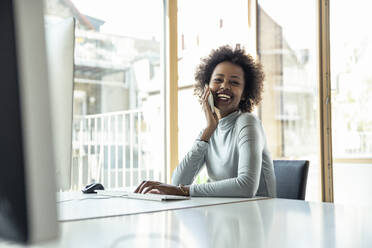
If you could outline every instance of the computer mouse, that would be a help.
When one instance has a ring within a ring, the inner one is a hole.
[[[98,183],[94,183],[87,185],[83,190],[82,188],[82,192],[87,194],[92,193],[96,193],[95,190],[104,190],[104,186],[102,184]]]

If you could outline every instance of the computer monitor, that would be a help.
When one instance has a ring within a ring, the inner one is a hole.
[[[47,53],[47,59],[49,79],[50,90],[53,132],[56,162],[57,188],[63,191],[69,190],[71,186],[72,138],[73,85],[74,67],[74,40],[75,22],[73,18],[62,19],[50,18],[45,18],[45,33]]]
[[[0,239],[5,239],[28,243],[55,238],[58,233],[56,202],[56,191],[55,168],[52,128],[50,111],[50,95],[48,82],[43,15],[43,0],[1,0],[0,5],[0,49],[1,53],[0,60],[0,106],[1,110],[0,139]]]

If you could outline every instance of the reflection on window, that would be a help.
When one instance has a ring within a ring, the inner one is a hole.
[[[71,176],[72,190],[79,189],[90,182],[99,181],[107,187],[131,187],[137,185],[143,179],[165,180],[163,154],[164,141],[161,130],[163,125],[161,116],[162,102],[160,95],[163,87],[163,75],[160,62],[160,55],[162,19],[162,1],[153,1],[145,0],[135,1],[45,0],[45,15],[52,18],[65,18],[73,16],[77,20],[75,36],[75,55],[73,121],[73,134]]]
[[[306,196],[307,200],[320,200],[319,160],[318,97],[318,83],[316,70],[317,66],[316,47],[316,15],[314,1],[285,1],[259,0],[257,10],[258,28],[257,32],[258,40],[258,53],[260,60],[263,65],[265,74],[265,82],[263,100],[260,110],[260,117],[263,123],[271,152],[274,159],[303,159],[310,160],[310,165]]]

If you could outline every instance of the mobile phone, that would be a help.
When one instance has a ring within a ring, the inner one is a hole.
[[[210,91],[208,98],[208,102],[210,106],[212,113],[216,112],[215,111],[214,106],[214,101],[212,92]]]

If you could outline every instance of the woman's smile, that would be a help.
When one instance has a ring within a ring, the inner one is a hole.
[[[227,93],[218,93],[217,95],[216,93],[216,97],[219,101],[220,100],[224,102],[229,100],[233,97],[229,94]]]
[[[213,94],[216,108],[220,111],[221,116],[219,117],[224,117],[238,109],[244,89],[245,82],[244,79],[244,74],[243,70],[240,66],[227,61],[218,64],[213,71],[209,85]]]

